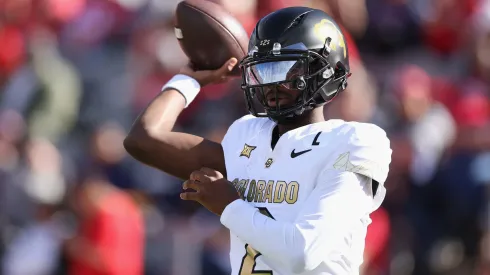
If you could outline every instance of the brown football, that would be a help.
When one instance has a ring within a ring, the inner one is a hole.
[[[220,5],[208,0],[186,0],[179,3],[175,12],[175,34],[179,42],[182,49],[197,70],[212,70],[220,68],[229,58],[235,57],[240,61],[247,53],[249,36],[239,21],[235,18]],[[235,76],[241,74],[237,66],[230,74]]]

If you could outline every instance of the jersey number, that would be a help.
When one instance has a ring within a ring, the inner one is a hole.
[[[249,275],[253,274],[258,275],[273,275],[273,274],[272,270],[255,270],[256,263],[256,259],[261,255],[261,253],[257,251],[248,244],[246,244],[245,247],[246,252],[244,256],[243,257],[240,268],[239,275]],[[259,209],[260,213],[273,219],[275,219],[273,217],[267,209],[267,208],[261,207],[257,208]]]

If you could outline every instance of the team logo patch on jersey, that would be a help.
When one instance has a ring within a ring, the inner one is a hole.
[[[247,144],[245,144],[243,149],[240,154],[240,157],[244,156],[248,158],[250,158],[251,153],[255,148],[256,150],[256,146],[251,146]]]
[[[265,167],[268,168],[273,164],[273,160],[274,159],[271,158],[267,159],[267,160],[265,164]]]

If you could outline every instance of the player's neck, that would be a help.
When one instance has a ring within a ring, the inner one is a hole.
[[[317,108],[309,112],[299,117],[298,117],[293,121],[283,124],[278,124],[278,129],[279,135],[282,135],[287,132],[294,129],[307,125],[319,122],[325,121],[325,119],[323,113],[323,108]]]

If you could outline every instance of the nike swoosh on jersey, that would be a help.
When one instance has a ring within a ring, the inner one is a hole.
[[[297,151],[296,153],[294,148],[293,151],[291,153],[291,158],[295,158],[312,150],[313,149],[310,149],[298,152]]]

